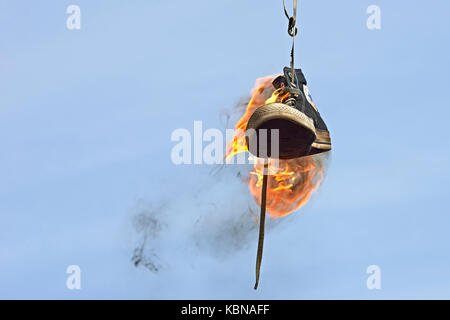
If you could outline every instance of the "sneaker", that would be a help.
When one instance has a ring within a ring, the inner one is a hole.
[[[251,134],[247,135],[247,144],[251,153],[262,158],[271,157],[271,129],[279,129],[279,153],[278,158],[283,159],[291,159],[321,153],[331,150],[331,141],[329,132],[325,123],[320,115],[308,89],[306,80],[300,68],[295,70],[295,78],[293,83],[291,80],[291,69],[285,66],[284,71],[284,75],[277,77],[272,83],[275,89],[282,90],[280,97],[286,97],[280,102],[267,104],[256,109],[250,118],[248,122],[246,130],[253,129],[257,132],[256,136]],[[266,141],[267,145],[256,143],[256,141]],[[261,129],[267,129],[266,134],[262,135]],[[258,138],[255,142],[254,137]]]

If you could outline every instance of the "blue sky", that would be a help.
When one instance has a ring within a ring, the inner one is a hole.
[[[290,39],[286,32],[287,22],[282,11],[282,1],[105,1],[0,1],[0,298],[112,298],[333,299],[450,298],[450,250],[448,188],[450,181],[448,120],[450,113],[448,99],[450,43],[447,0],[424,2],[374,0],[300,1],[299,18],[300,33],[296,47],[296,63],[304,72],[315,100],[332,133],[333,148],[327,178],[309,204],[271,229],[266,240],[260,289],[253,291],[256,232],[252,230],[243,249],[219,257],[182,239],[199,239],[202,244],[215,237],[215,230],[195,229],[192,222],[200,216],[207,222],[210,202],[228,210],[224,215],[231,220],[251,200],[244,185],[232,177],[210,178],[208,166],[175,166],[170,159],[172,130],[193,127],[193,120],[202,120],[205,127],[222,127],[221,110],[232,108],[241,97],[247,95],[258,77],[280,72],[289,62]],[[169,203],[165,218],[169,226],[155,244],[166,266],[157,274],[132,266],[131,257],[135,239],[130,223],[134,214],[162,203]],[[66,289],[66,267],[76,263],[82,270],[82,290]],[[375,264],[381,267],[382,290],[366,289],[366,267]],[[66,29],[66,8],[73,3],[81,7],[81,30]],[[381,7],[381,30],[366,29],[366,8],[373,3]]]

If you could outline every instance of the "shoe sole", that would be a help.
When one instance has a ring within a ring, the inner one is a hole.
[[[317,145],[319,150],[325,146],[331,148],[331,143],[328,138],[329,145],[322,145],[320,141],[317,141],[317,135],[313,120],[298,110],[285,104],[279,103],[271,103],[257,108],[250,118],[248,122],[246,130],[253,129],[257,131],[260,129],[279,129],[279,135],[280,139],[279,144],[279,159],[289,159],[296,158],[308,155],[314,145]],[[270,154],[267,152],[271,147],[270,134],[268,134],[267,150],[260,150],[258,145],[257,151],[252,153],[259,157],[265,157],[264,155]],[[249,137],[247,137],[247,146],[251,146]],[[325,136],[323,133],[320,133],[321,138]]]

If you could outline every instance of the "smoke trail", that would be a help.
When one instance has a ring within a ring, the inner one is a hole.
[[[177,188],[176,198],[154,201],[137,209],[133,219],[133,227],[136,237],[132,260],[135,266],[142,266],[155,273],[163,269],[169,269],[180,261],[193,264],[195,259],[199,255],[222,259],[230,257],[251,244],[255,246],[257,237],[260,187],[256,173],[257,167],[227,165],[214,167],[209,173],[207,181],[200,186],[196,184],[182,193]],[[293,188],[297,193],[292,195],[288,189],[281,192],[268,190],[268,213],[273,217],[281,216],[273,212],[292,212],[298,209],[308,201],[311,193],[317,189],[325,173],[327,155],[318,155],[312,157],[290,160],[284,164],[297,170],[291,179]],[[242,98],[233,109],[220,112],[225,120],[225,127],[228,127],[245,113],[249,104],[250,98]],[[253,101],[264,101],[273,93],[273,88],[263,86],[263,90],[253,90]],[[265,228],[269,232],[292,216],[279,219],[268,219]],[[277,180],[271,178],[269,182],[273,187]],[[314,170],[303,170],[313,165]],[[258,84],[267,86],[265,81]]]

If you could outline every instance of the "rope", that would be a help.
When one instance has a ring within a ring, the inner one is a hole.
[[[256,290],[258,286],[260,274],[260,270],[262,259],[263,250],[264,236],[265,223],[266,203],[267,184],[268,180],[268,174],[267,170],[268,166],[267,161],[264,166],[264,170],[261,199],[260,225],[258,246],[256,264],[256,280],[254,288]]]
[[[291,65],[290,63],[291,71],[291,77],[292,81],[291,82],[296,84],[296,78],[294,64],[295,39],[296,34],[297,36],[298,30],[296,26],[297,4],[298,0],[293,0],[293,14],[294,15],[290,16],[289,15],[286,8],[286,4],[285,0],[283,0],[284,13],[289,21],[288,28],[288,33],[292,38],[291,60]]]

